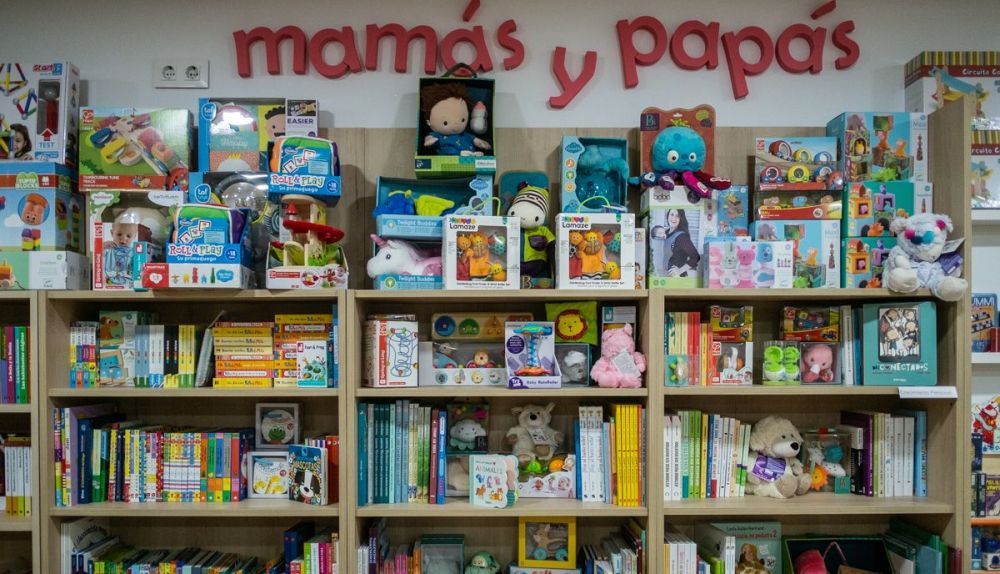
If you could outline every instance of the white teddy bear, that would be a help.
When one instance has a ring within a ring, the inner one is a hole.
[[[518,417],[518,424],[510,428],[505,436],[512,448],[512,452],[518,459],[521,465],[525,465],[536,459],[547,462],[556,454],[563,440],[563,434],[549,426],[555,404],[550,401],[546,406],[528,405],[513,408],[511,413]]]
[[[804,470],[802,462],[797,458],[803,445],[803,439],[794,425],[787,419],[774,416],[768,416],[754,424],[751,431],[747,473],[746,493],[782,499],[804,494],[809,490],[811,478]]]
[[[898,217],[891,223],[890,228],[897,238],[897,244],[889,253],[884,270],[885,284],[890,290],[905,293],[910,293],[922,287],[929,288],[935,296],[946,301],[956,301],[965,296],[968,286],[967,281],[957,276],[947,274],[939,261],[947,241],[947,233],[953,230],[951,219],[945,215],[925,213],[906,218]]]

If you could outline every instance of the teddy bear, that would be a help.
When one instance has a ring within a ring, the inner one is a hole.
[[[563,433],[556,430],[549,426],[555,404],[551,401],[543,407],[538,405],[526,405],[522,407],[514,407],[511,412],[518,420],[518,424],[510,428],[506,434],[506,440],[512,447],[512,452],[522,466],[526,465],[537,459],[543,461],[548,461],[556,454],[564,438]]]
[[[811,478],[803,469],[803,465],[798,456],[803,444],[803,440],[798,430],[790,421],[781,417],[769,416],[762,419],[753,426],[750,437],[750,446],[746,493],[782,499],[804,494],[810,489]]]
[[[642,385],[642,374],[646,368],[646,362],[643,354],[636,351],[631,324],[626,324],[621,328],[606,329],[601,338],[601,356],[594,364],[591,370],[591,377],[602,387],[613,387],[636,388]]]
[[[802,383],[832,383],[835,375],[833,368],[836,358],[834,350],[831,345],[821,343],[806,346],[802,349],[801,362]]]
[[[891,250],[885,263],[883,275],[886,287],[893,291],[908,293],[923,287],[929,288],[934,295],[945,301],[955,301],[965,296],[968,285],[967,281],[957,276],[947,273],[939,260],[946,245],[947,233],[953,230],[952,221],[947,215],[924,213],[908,217],[897,217],[890,225],[890,229],[897,238],[897,245]]]

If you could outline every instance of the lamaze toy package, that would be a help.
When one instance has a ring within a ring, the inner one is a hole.
[[[635,285],[635,219],[633,214],[563,214],[556,216],[557,238],[557,289],[633,289]]]
[[[520,245],[520,219],[495,216],[464,216],[451,215],[444,218],[444,244],[443,255],[444,285],[446,289],[520,289],[519,261]]]

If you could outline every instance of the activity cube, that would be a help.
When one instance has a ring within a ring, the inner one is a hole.
[[[786,221],[758,221],[753,224],[754,238],[759,241],[789,241],[793,242],[794,268],[793,286],[797,288],[838,288],[841,283],[840,261],[841,229],[841,222],[830,220],[790,220]]]
[[[0,62],[0,153],[0,160],[53,162],[76,168],[78,155],[79,71],[69,62],[35,63]]]
[[[578,214],[561,213],[556,216],[557,240],[557,289],[635,289],[635,215],[610,213]]]
[[[85,206],[83,197],[71,191],[75,188],[75,173],[61,164],[46,162],[0,162],[0,209],[7,212],[0,227],[0,251],[64,251],[85,252]]]
[[[893,235],[889,227],[896,217],[933,212],[933,184],[905,181],[883,182],[878,181],[850,182],[845,198],[847,205],[844,220],[843,232],[845,237],[885,237]]]
[[[926,114],[899,112],[847,112],[831,120],[826,127],[826,135],[838,138],[838,169],[844,173],[845,183],[876,179],[897,180],[928,181],[927,161],[928,141],[928,119]]]
[[[475,215],[449,215],[444,218],[443,267],[445,289],[520,289],[519,263],[520,243],[520,220],[515,218]]]

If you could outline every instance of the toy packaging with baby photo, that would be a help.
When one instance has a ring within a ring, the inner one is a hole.
[[[33,161],[51,162],[76,168],[78,150],[77,139],[80,97],[79,74],[77,67],[68,62],[30,63],[9,62],[0,64],[0,75],[6,79],[0,86],[0,93],[4,96],[0,103],[0,160]]]
[[[631,214],[598,213],[592,214],[571,214],[563,213],[556,216],[557,238],[557,289],[635,289],[635,217]]]
[[[370,319],[365,323],[363,348],[364,352],[364,387],[418,387],[418,323],[408,315],[400,318]]]
[[[819,191],[842,190],[844,185],[843,174],[837,171],[837,139],[833,137],[786,137],[782,138],[756,138],[755,167],[756,189],[762,191]]]
[[[551,322],[531,322],[506,322],[505,327],[505,343],[504,349],[507,374],[507,386],[512,389],[561,388],[561,371],[555,352],[555,325]]]
[[[937,325],[936,304],[931,301],[907,302],[868,304],[863,305],[862,380],[863,385],[894,386],[932,386],[937,384]]]
[[[85,253],[85,208],[83,196],[72,192],[75,188],[74,173],[63,165],[49,162],[0,162],[0,205],[6,208],[0,235],[0,251],[68,251]]]
[[[419,362],[426,366],[419,371],[419,386],[506,386],[506,371],[503,364],[503,349],[502,342],[463,341],[445,340],[419,343]]]
[[[191,112],[185,109],[163,109],[84,107],[80,110],[79,182],[81,191],[96,190],[148,189],[153,190],[187,190],[192,156],[193,135]]]
[[[776,221],[755,221],[752,225],[753,237],[758,241],[789,241],[793,243],[793,288],[840,288],[841,277],[840,266],[841,222],[830,220],[778,220]]]
[[[883,278],[884,269],[889,253],[898,241],[895,237],[861,237],[843,239],[843,254],[842,258],[843,276],[843,288],[879,288],[884,287]]]
[[[494,131],[494,81],[488,78],[447,76],[441,77],[423,77],[419,82],[418,118],[415,163],[415,171],[418,178],[465,177],[476,174],[491,174],[496,172],[496,155]]]
[[[752,341],[753,321],[753,310],[751,306],[734,307],[712,306],[709,312],[709,322],[708,335],[710,339],[708,382],[713,385],[753,385],[753,345]]]
[[[849,184],[846,194],[847,210],[844,218],[843,231],[845,237],[887,237],[893,235],[890,226],[897,217],[908,217],[916,214],[933,212],[933,186],[929,183],[917,183],[906,181],[863,181]]]
[[[518,218],[494,216],[450,215],[445,217],[444,224],[443,259],[444,283],[445,289],[520,289],[519,263],[520,243],[520,222]]]
[[[561,148],[562,173],[561,188],[561,213],[619,213],[627,211],[627,197],[629,173],[628,154],[628,144],[625,139],[613,138],[594,138],[571,136],[563,136]]]
[[[973,131],[972,136],[971,191],[973,208],[1000,208],[1000,130],[992,130],[990,131]]]
[[[682,188],[664,190],[659,187],[651,187],[643,193],[640,204],[641,224],[647,231],[647,238],[649,245],[649,257],[647,269],[647,281],[649,288],[692,288],[701,286],[702,262],[705,242],[708,237],[715,237],[717,228],[716,203],[710,199],[692,203]],[[743,211],[748,205],[744,202]]]
[[[289,100],[282,98],[201,98],[199,102],[198,131],[199,168],[203,171],[242,172],[261,172],[268,171],[271,148],[278,136],[318,136],[318,106],[316,100],[305,99]]]
[[[486,215],[492,208],[491,202],[493,179],[491,175],[485,174],[468,178],[441,180],[417,180],[379,176],[376,181],[375,213],[376,235],[385,238],[440,241],[443,235],[443,216],[453,214],[465,214]]]
[[[890,112],[846,112],[829,121],[826,127],[826,135],[838,139],[838,170],[844,174],[845,183],[872,180],[886,181],[901,180],[928,182],[928,116],[922,113]]]

